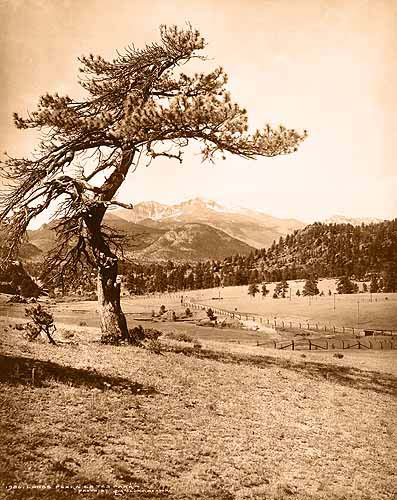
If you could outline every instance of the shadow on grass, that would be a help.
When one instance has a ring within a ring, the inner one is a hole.
[[[54,381],[76,387],[96,388],[102,390],[113,390],[118,391],[123,390],[133,394],[140,394],[144,395],[156,393],[153,387],[146,387],[136,382],[120,377],[108,376],[98,373],[95,369],[91,370],[79,369],[61,365],[56,363],[29,358],[16,356],[10,356],[0,355],[0,382],[4,382],[15,385],[32,385],[40,387],[45,386],[50,382]]]
[[[298,372],[307,377],[318,380],[327,380],[341,385],[353,387],[359,389],[366,389],[381,393],[397,395],[397,378],[392,375],[373,371],[366,371],[351,367],[341,366],[331,364],[306,361],[291,360],[269,356],[260,356],[218,352],[207,349],[200,350],[188,347],[174,347],[166,349],[170,351],[200,358],[210,359],[226,363],[232,363],[253,366],[260,368],[266,368],[270,366],[274,366]]]

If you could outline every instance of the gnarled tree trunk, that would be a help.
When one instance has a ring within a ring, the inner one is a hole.
[[[92,211],[85,221],[90,235],[90,243],[98,268],[97,286],[98,304],[98,312],[100,320],[102,342],[115,344],[128,337],[128,329],[125,316],[121,308],[120,299],[121,284],[117,282],[118,268],[118,261],[117,257],[110,249],[101,231],[101,223],[105,210],[96,208]]]
[[[117,261],[114,257],[112,265],[106,268],[101,266],[98,272],[97,292],[98,296],[98,312],[100,319],[101,332],[102,332],[101,340],[105,343],[119,343],[117,342],[128,337],[128,329],[125,316],[121,308],[120,299],[120,283],[117,282]]]

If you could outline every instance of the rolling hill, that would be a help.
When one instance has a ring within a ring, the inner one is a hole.
[[[247,255],[255,248],[219,230],[208,225],[196,223],[182,223],[168,226],[146,225],[125,220],[113,214],[109,214],[105,220],[105,224],[125,236],[124,243],[125,255],[130,258],[147,261],[168,260],[183,261],[188,260],[197,261],[211,259],[222,259],[231,254]],[[43,258],[46,253],[56,245],[56,233],[52,230],[53,224],[45,224],[37,230],[29,232],[29,246],[24,247],[24,260],[36,260],[38,253]]]
[[[156,260],[197,261],[209,259],[219,260],[223,259],[232,252],[232,254],[248,255],[254,248],[234,238],[221,231],[204,224],[194,223],[187,223],[164,232],[155,242],[143,249],[135,253],[135,257],[147,260]]]

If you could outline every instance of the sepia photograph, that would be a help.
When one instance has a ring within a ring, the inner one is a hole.
[[[395,500],[397,492],[397,171],[394,155],[397,142],[397,0],[0,0],[0,500],[116,500]]]

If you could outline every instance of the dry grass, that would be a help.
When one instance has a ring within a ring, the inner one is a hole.
[[[218,289],[212,289],[189,292],[188,295],[191,300],[232,311],[236,308],[240,312],[247,314],[259,314],[272,320],[277,319],[278,324],[282,321],[288,322],[317,324],[340,327],[344,326],[363,329],[367,328],[390,329],[397,330],[397,293],[383,294],[363,294],[335,295],[335,311],[334,307],[334,296],[328,296],[328,289],[335,290],[335,280],[321,280],[318,287],[326,293],[323,297],[317,296],[313,298],[305,297],[299,297],[295,295],[297,289],[303,290],[304,281],[290,283],[292,293],[291,298],[279,299],[271,299],[274,285],[268,285],[271,292],[264,300],[259,294],[254,298],[248,296],[247,286],[233,287],[226,287],[221,290],[222,300],[211,300],[218,295]],[[359,315],[357,315],[357,300],[361,301],[359,307]]]
[[[90,485],[106,485],[116,488],[128,498],[227,499],[368,500],[393,498],[395,478],[395,379],[391,371],[396,352],[349,352],[341,359],[334,358],[331,353],[308,353],[284,352],[258,348],[251,344],[222,343],[210,339],[209,332],[191,325],[166,323],[156,326],[165,331],[183,332],[202,339],[203,348],[194,348],[192,343],[164,339],[162,356],[136,347],[113,347],[97,344],[98,332],[95,328],[63,326],[71,343],[53,347],[46,344],[26,342],[19,331],[6,326],[14,322],[3,318],[0,337],[1,357],[1,476],[4,484]],[[101,494],[79,493],[74,490],[18,490],[10,492],[3,488],[2,496],[12,498],[116,498],[117,492],[110,488]],[[32,385],[31,368],[35,366],[35,385]]]

